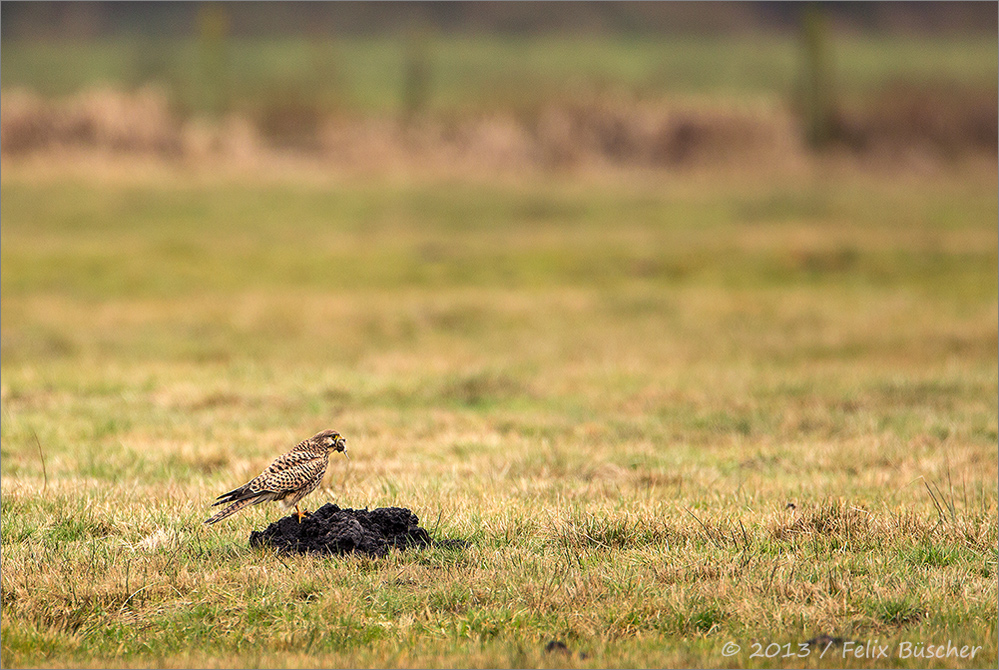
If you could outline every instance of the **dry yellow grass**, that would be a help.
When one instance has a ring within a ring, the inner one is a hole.
[[[695,175],[643,180],[498,184],[262,178],[172,176],[168,181],[44,173],[14,168],[2,172],[2,653],[4,666],[435,666],[926,666],[919,659],[843,660],[839,646],[824,658],[751,658],[753,642],[796,645],[824,633],[862,642],[982,645],[975,659],[946,659],[945,667],[985,667],[996,663],[997,457],[996,199],[993,168],[899,178],[832,167],[819,182],[809,178],[714,180]],[[284,557],[247,548],[247,534],[278,517],[274,507],[257,507],[209,530],[200,526],[213,496],[252,475],[295,442],[328,425],[348,436],[351,461],[333,460],[324,486],[307,502],[411,507],[435,537],[462,537],[471,547],[396,553],[384,560]],[[544,651],[552,639],[565,641],[572,655]],[[728,641],[742,645],[738,655],[722,655]]]

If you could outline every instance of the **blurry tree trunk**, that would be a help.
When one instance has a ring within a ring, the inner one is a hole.
[[[228,100],[228,94],[226,41],[229,25],[228,11],[222,2],[207,2],[199,6],[197,18],[198,35],[203,77],[201,98],[200,102],[207,111],[216,116],[221,115]]]
[[[309,30],[310,56],[310,74],[307,80],[312,90],[312,97],[317,107],[324,112],[328,112],[344,103],[339,97],[344,89],[340,68],[340,55],[335,41],[329,30],[317,24]]]
[[[407,37],[403,79],[402,101],[404,121],[408,124],[418,115],[425,111],[429,99],[430,85],[429,35],[427,29],[421,26],[410,30]]]
[[[803,43],[803,68],[800,93],[807,142],[814,149],[822,148],[833,138],[835,106],[834,85],[832,78],[828,26],[824,10],[818,2],[808,2],[803,6],[801,14],[801,24]]]

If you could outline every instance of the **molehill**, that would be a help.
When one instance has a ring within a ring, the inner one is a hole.
[[[390,548],[426,547],[435,544],[456,548],[466,546],[463,541],[450,540],[434,543],[424,528],[420,527],[418,518],[410,509],[395,507],[370,510],[342,509],[330,502],[298,521],[297,515],[290,515],[271,524],[264,531],[251,531],[249,542],[251,547],[271,546],[288,553],[308,553],[324,555],[338,555],[354,552],[379,557],[386,556]]]

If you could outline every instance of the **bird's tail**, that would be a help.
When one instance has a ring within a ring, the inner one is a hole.
[[[235,502],[213,516],[204,521],[204,524],[213,524],[231,515],[252,504],[254,504],[261,501],[256,498],[250,497]]]

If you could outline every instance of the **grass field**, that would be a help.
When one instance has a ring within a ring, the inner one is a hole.
[[[994,169],[902,177],[843,170],[781,179],[686,175],[657,180],[505,183],[200,178],[189,175],[103,179],[31,172],[6,166],[2,184],[2,658],[4,666],[427,666],[728,666],[991,667],[997,662],[997,201]],[[214,496],[246,480],[294,443],[328,426],[346,435],[352,460],[333,459],[324,485],[306,503],[411,507],[434,537],[468,539],[469,549],[409,551],[382,560],[285,557],[248,548],[247,535],[281,516],[276,505],[259,506],[208,529],[200,525]],[[889,660],[843,658],[840,646],[801,659],[798,643],[822,634],[891,646]],[[937,645],[981,646],[974,659],[899,659],[898,644]],[[552,639],[565,642],[573,655],[544,652]]]
[[[88,43],[5,41],[0,73],[5,88],[27,87],[45,95],[59,96],[100,85],[136,85],[154,80],[168,86],[181,107],[192,110],[226,104],[238,107],[283,102],[291,96],[335,109],[393,113],[402,104],[408,45],[405,38],[343,38],[330,43],[300,39],[230,40],[208,50],[196,40],[117,39]],[[422,46],[427,69],[427,106],[433,109],[492,108],[498,105],[529,105],[549,101],[554,92],[567,96],[605,87],[654,97],[691,96],[728,96],[788,99],[800,74],[801,46],[794,36],[619,38],[554,38],[517,39],[480,36],[464,38],[428,35]],[[919,84],[949,81],[994,89],[997,75],[996,37],[958,38],[896,37],[892,39],[839,35],[830,44],[836,90],[845,96],[865,95],[898,80]]]

